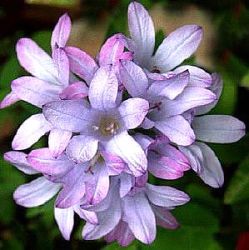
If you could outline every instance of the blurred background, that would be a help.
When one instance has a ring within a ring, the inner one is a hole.
[[[126,249],[133,250],[151,249],[156,250],[249,250],[249,139],[246,135],[242,140],[236,143],[227,145],[210,145],[222,163],[225,174],[225,183],[222,188],[215,190],[208,187],[192,172],[187,173],[184,177],[176,181],[151,180],[156,184],[168,184],[179,188],[187,192],[192,198],[190,203],[175,210],[175,214],[181,225],[178,230],[172,231],[158,228],[157,240],[150,246],[135,242]],[[148,8],[153,18],[157,31],[157,45],[161,42],[164,36],[179,26],[186,24],[198,24],[204,28],[204,38],[195,56],[188,63],[200,66],[210,72],[219,72],[224,80],[224,88],[222,96],[218,105],[212,112],[218,114],[233,114],[249,126],[249,3],[236,0],[207,1],[203,0],[144,0],[140,2]],[[30,37],[34,40],[45,50],[50,52],[50,42],[51,32],[58,19],[63,13],[68,12],[72,18],[73,26],[69,44],[76,46],[95,56],[106,37],[116,32],[122,32],[127,34],[127,7],[130,0],[0,0],[0,100],[10,91],[10,82],[17,77],[27,74],[19,65],[15,53],[15,44],[20,37]],[[34,250],[47,249],[99,249],[112,250],[121,249],[118,245],[114,244],[108,246],[102,241],[85,241],[81,240],[82,221],[77,219],[71,242],[64,241],[53,218],[53,200],[43,206],[36,208],[26,209],[16,205],[13,200],[12,194],[16,187],[28,181],[29,177],[25,176],[7,163],[3,161],[2,156],[4,152],[11,150],[11,142],[17,128],[25,119],[39,110],[24,102],[20,102],[0,112],[0,249],[15,250],[30,249]],[[34,147],[46,146],[46,139],[42,139]]]

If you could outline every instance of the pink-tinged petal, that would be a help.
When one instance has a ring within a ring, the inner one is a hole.
[[[31,151],[27,158],[28,162],[31,164],[32,168],[42,173],[43,174],[51,176],[60,176],[65,174],[74,167],[74,163],[72,161],[68,160],[66,156],[65,155],[57,158],[55,158],[52,152],[47,148],[40,148],[42,149],[38,149]]]
[[[61,84],[65,86],[67,86],[69,83],[69,60],[64,50],[60,48],[58,48],[53,50],[53,54],[52,54],[54,62],[56,65],[58,69],[58,78]]]
[[[161,110],[158,114],[159,118],[161,115],[166,116],[171,116],[181,114],[189,110],[197,107],[200,106],[208,104],[214,101],[216,98],[215,94],[214,94],[209,90],[203,88],[195,87],[186,87],[182,93],[176,98],[177,99],[164,101],[162,105],[160,106]]]
[[[27,154],[26,154],[22,152],[13,151],[9,151],[4,154],[4,160],[9,162],[14,165],[17,169],[25,173],[26,174],[31,175],[39,173],[31,167],[27,160]]]
[[[195,114],[198,115],[205,114],[207,113],[215,107],[218,102],[222,92],[223,86],[223,81],[220,75],[216,73],[213,73],[212,76],[212,84],[209,89],[216,95],[216,98],[212,103],[199,107],[195,110]]]
[[[49,181],[45,178],[44,177],[40,177],[27,184],[22,185],[17,188],[14,193],[14,199],[16,202],[18,204],[25,207],[35,207],[43,204],[49,200],[58,192],[61,187],[61,184],[56,184]]]
[[[83,229],[82,235],[84,240],[93,240],[98,239],[104,236],[113,230],[115,227],[119,222],[121,218],[121,207],[120,200],[118,196],[116,192],[118,191],[114,192],[108,209],[104,211],[97,214],[98,218],[98,225],[87,223],[86,224]]]
[[[97,141],[94,137],[82,135],[78,135],[80,136],[74,136],[69,143],[68,146],[66,150],[68,156],[79,163],[88,161],[92,159],[96,153],[98,148],[98,139]]]
[[[54,213],[55,219],[62,234],[65,240],[70,240],[71,233],[73,229],[74,223],[74,212],[73,208],[68,208],[62,209],[54,207]]]
[[[120,107],[118,109],[121,117],[123,121],[126,128],[129,129],[133,129],[137,127],[141,124],[149,110],[149,102],[141,98],[130,98],[121,103]]]
[[[147,182],[146,189],[146,193],[150,202],[157,206],[172,208],[173,207],[185,204],[186,203],[190,200],[190,197],[185,193],[174,188],[166,186],[155,186],[148,183]]]
[[[75,205],[74,207],[74,211],[78,214],[80,218],[92,224],[98,225],[96,224],[98,224],[98,220],[97,216],[95,212],[85,210],[81,208],[80,207],[79,205]]]
[[[168,118],[166,118],[162,121],[155,122],[155,127],[160,131],[166,136],[168,137],[170,141],[179,145],[185,146],[189,145],[193,143],[195,139],[195,135],[190,125],[182,116],[178,115],[177,116],[173,116]]]
[[[13,91],[11,92],[5,96],[5,97],[0,103],[0,109],[6,108],[7,107],[15,103],[21,99],[19,98]]]
[[[92,179],[92,183],[89,183],[90,185],[87,193],[89,204],[95,205],[99,203],[106,198],[107,195],[109,190],[109,184],[110,186],[108,171],[107,167],[106,167],[103,162],[102,164],[97,164],[96,169],[96,170],[94,173],[95,176]]]
[[[179,225],[179,224],[175,218],[169,211],[168,209],[162,207],[154,206],[153,205],[153,210],[155,214],[156,218],[156,224],[160,226],[167,229],[176,229]]]
[[[82,82],[78,81],[80,82],[76,82],[72,84],[71,84],[62,91],[59,96],[60,96],[61,99],[66,99],[70,100],[75,99],[82,99],[87,96],[88,96],[88,88],[84,82]]]
[[[101,151],[101,155],[104,159],[105,163],[108,168],[108,174],[112,176],[120,174],[126,167],[126,163],[119,157],[115,155],[111,154],[110,153],[105,151]]]
[[[137,239],[146,244],[149,244],[153,242],[155,238],[156,234],[156,225],[155,216],[149,203],[143,192],[140,192],[133,196],[126,196],[123,200],[124,216],[123,220],[127,223],[132,232],[135,236]]]
[[[181,66],[176,68],[173,72],[177,74],[187,70],[189,71],[190,77],[188,86],[197,87],[201,87],[206,88],[211,86],[212,82],[212,76],[208,73],[202,69],[194,66],[187,65],[185,66]]]
[[[235,142],[241,139],[245,134],[245,124],[236,118],[231,116],[225,115],[207,115],[203,116],[195,117],[192,123],[193,128],[197,139],[202,141],[216,143],[230,143]]]
[[[202,27],[195,25],[186,25],[179,28],[167,36],[159,47],[153,59],[153,65],[151,66],[155,66],[162,72],[166,72],[174,68],[192,55],[196,50],[199,45],[202,38],[203,32]]]
[[[53,50],[59,47],[60,48],[66,47],[65,46],[69,37],[71,29],[71,22],[70,18],[66,12],[65,14],[60,17],[55,27],[54,28],[51,39],[51,44],[52,50]]]
[[[128,224],[126,222],[120,221],[118,225],[114,228],[114,230],[107,235],[105,236],[105,240],[109,243],[110,243],[116,240],[119,244],[120,245],[124,247],[128,246],[135,238],[132,232],[129,228]]]
[[[132,97],[140,97],[144,96],[146,92],[149,85],[147,77],[144,71],[132,61],[121,61],[120,71],[120,75],[121,81],[124,86],[128,92]]]
[[[129,30],[131,37],[134,42],[135,47],[134,49],[134,53],[135,61],[139,63],[142,67],[147,67],[154,50],[155,40],[155,32],[153,22],[146,9],[139,3],[134,1],[129,4],[128,11],[128,22]]]
[[[21,38],[17,43],[16,48],[17,56],[20,63],[24,69],[30,73],[34,76],[40,79],[54,84],[61,85],[61,84],[58,78],[58,70],[55,64],[50,56],[38,46],[35,42],[30,39],[26,38]]]
[[[17,132],[12,142],[12,148],[16,150],[22,150],[28,148],[38,141],[45,133],[49,132],[51,128],[51,124],[47,121],[43,115],[44,114],[35,114],[37,115],[33,115],[23,122],[22,124],[17,131]]]
[[[148,169],[150,173],[159,178],[166,179],[177,179],[183,176],[184,172],[184,170],[181,165],[177,163],[178,162],[169,157],[157,157],[154,155],[150,154],[148,158]]]
[[[63,188],[58,195],[56,201],[56,207],[61,208],[68,208],[76,204],[82,199],[85,194],[85,175],[86,175],[84,166],[78,165],[80,166],[76,166],[62,178],[64,183]]]
[[[106,66],[108,67],[103,67],[98,69],[94,76],[93,80],[91,82],[89,89],[89,99],[92,107],[96,109],[105,111],[116,107],[116,101],[118,89],[118,81],[112,69],[111,70],[111,66]]]
[[[51,84],[51,83],[41,80],[37,78],[28,76],[26,76],[18,78],[11,83],[11,86],[12,90],[18,98],[39,107],[41,107],[45,104],[49,102],[59,100],[59,93],[60,93],[62,89],[60,86]]]
[[[217,157],[210,147],[203,143],[196,143],[197,146],[201,149],[203,157],[203,161],[200,163],[202,167],[202,169],[200,173],[198,173],[201,178],[204,182],[212,187],[217,188],[221,187],[223,185],[224,181],[224,174],[220,163]]]
[[[92,121],[93,118],[90,112],[88,107],[88,103],[83,100],[64,100],[62,101],[57,101],[46,104],[43,108],[43,113],[47,120],[56,128],[68,131],[75,132],[80,132],[87,128]]]
[[[161,96],[169,98],[171,100],[175,99],[178,95],[182,93],[182,92],[189,82],[190,76],[190,75],[187,69],[186,71],[180,73],[176,75],[164,80],[158,81],[153,82],[149,89],[148,90],[147,94],[150,96]]]
[[[134,184],[134,179],[131,175],[124,173],[120,176],[120,189],[119,194],[120,192],[120,197],[122,198],[130,192],[135,183]]]
[[[109,64],[112,65],[119,63],[119,61],[123,56],[124,50],[126,43],[126,41],[124,35],[120,34],[116,34],[107,39],[107,40],[103,45],[101,48],[98,59],[99,63],[100,66],[109,65]]]
[[[53,155],[55,157],[59,156],[66,148],[72,136],[72,132],[67,131],[58,129],[52,129],[50,132],[49,136],[48,141],[49,148]]]
[[[71,71],[86,81],[86,82],[88,85],[91,81],[94,75],[94,74],[98,68],[98,67],[94,59],[89,55],[85,52],[77,48],[73,47],[67,47],[66,46],[65,51],[69,59],[70,69]]]
[[[122,133],[115,136],[109,141],[107,143],[105,147],[106,150],[115,155],[115,154],[120,157],[128,164],[128,168],[130,169],[131,173],[137,176],[144,174],[147,168],[147,159],[145,154],[141,147],[126,131]],[[126,146],[129,145],[129,147]]]

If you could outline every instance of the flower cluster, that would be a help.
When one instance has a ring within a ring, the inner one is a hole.
[[[13,151],[5,153],[4,158],[26,174],[40,176],[29,183],[19,186],[13,195],[17,204],[27,207],[32,207],[42,205],[56,195],[54,215],[63,236],[68,240],[73,228],[75,213],[86,222],[82,234],[84,239],[92,240],[104,237],[107,242],[117,241],[122,247],[130,244],[135,238],[146,244],[152,243],[156,236],[156,225],[171,229],[177,228],[178,223],[171,213],[172,209],[189,201],[189,196],[183,192],[168,186],[158,186],[148,183],[149,174],[162,179],[172,180],[182,177],[185,171],[192,169],[210,186],[219,187],[223,184],[224,178],[221,166],[213,151],[203,142],[230,143],[238,140],[244,135],[245,125],[234,117],[221,115],[204,115],[216,105],[222,91],[222,81],[218,74],[210,74],[197,66],[184,65],[178,66],[195,52],[202,38],[203,31],[198,25],[184,25],[167,36],[155,52],[155,33],[153,23],[148,13],[140,3],[131,2],[128,9],[128,23],[130,35],[116,34],[107,39],[96,58],[75,47],[66,46],[71,28],[71,22],[67,13],[60,18],[53,31],[51,41],[52,53],[51,57],[29,38],[23,38],[18,41],[16,48],[18,59],[22,67],[32,75],[20,77],[11,83],[11,92],[1,102],[2,109],[20,100],[25,101],[42,109],[41,113],[33,115],[20,126],[12,142]],[[47,133],[48,135],[48,147],[33,150],[28,154],[21,151],[29,148]]]

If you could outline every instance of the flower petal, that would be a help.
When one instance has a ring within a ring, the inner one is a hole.
[[[55,27],[54,28],[51,39],[51,45],[53,51],[56,48],[61,48],[65,47],[69,37],[71,29],[71,22],[70,18],[66,12],[65,14],[60,17]]]
[[[44,81],[34,77],[25,76],[23,77],[18,78],[11,83],[11,86],[12,90],[18,98],[18,99],[23,100],[36,106],[41,107],[45,104],[49,102],[58,100],[59,98],[59,94],[62,90],[60,86],[56,85],[52,85],[51,83]]]
[[[61,208],[68,208],[76,204],[82,199],[85,194],[85,175],[86,175],[85,171],[85,167],[78,165],[80,166],[76,166],[62,178],[64,183],[63,188],[58,195],[56,201],[56,207]]]
[[[120,113],[120,115],[127,129],[133,129],[137,127],[141,124],[149,110],[149,102],[141,98],[130,98],[121,103],[120,107],[118,109]]]
[[[27,160],[27,154],[26,154],[22,152],[13,151],[9,151],[4,154],[4,160],[9,162],[14,165],[17,169],[25,173],[26,174],[31,175],[39,173],[31,167]]]
[[[118,194],[117,189],[113,194],[111,202],[109,208],[104,211],[97,214],[98,218],[98,225],[90,224],[91,223],[86,223],[83,229],[82,235],[84,240],[93,240],[98,239],[102,237],[112,231],[119,222],[121,217],[121,206],[119,198],[117,194]]]
[[[92,81],[91,82],[89,89],[89,99],[92,107],[96,109],[105,111],[116,107],[116,101],[118,89],[118,81],[112,69],[108,66],[109,67],[103,67],[97,70]]]
[[[155,127],[165,135],[169,138],[170,141],[179,145],[187,146],[193,143],[195,139],[195,136],[193,131],[189,124],[182,116],[178,115],[177,116],[173,116],[168,118],[166,118],[162,121],[155,122]]]
[[[80,136],[74,136],[69,143],[69,144],[66,150],[68,156],[79,163],[88,161],[92,159],[96,153],[98,148],[98,139],[97,141],[94,137],[82,135],[78,135]]]
[[[67,131],[58,129],[52,129],[50,132],[49,136],[48,141],[49,148],[53,155],[55,157],[59,156],[66,148],[68,144],[70,139],[72,136],[72,132]]]
[[[199,115],[207,113],[212,109],[215,107],[218,102],[222,92],[223,86],[223,81],[220,75],[216,73],[214,73],[210,76],[212,76],[212,84],[209,89],[216,95],[216,98],[212,103],[196,108],[195,113],[197,115]]]
[[[162,116],[171,116],[181,114],[193,108],[211,103],[212,102],[216,99],[216,96],[209,90],[203,88],[195,87],[186,87],[184,90],[176,99],[172,100],[167,100],[163,102],[161,106],[160,105],[161,111],[157,113],[159,117]]]
[[[6,95],[4,99],[0,102],[0,109],[6,108],[7,107],[15,103],[20,100],[16,94],[16,92],[15,94],[12,90],[10,93]]]
[[[73,208],[60,209],[55,207],[54,210],[55,219],[62,234],[65,240],[70,240],[71,233],[73,229],[74,223],[74,212]]]
[[[124,50],[126,44],[126,40],[123,34],[116,34],[107,39],[107,40],[102,46],[100,51],[98,59],[99,63],[100,66],[111,65],[113,65],[119,63],[119,60],[123,58],[123,54],[126,53]]]
[[[241,139],[245,134],[245,124],[239,120],[234,117],[226,115],[204,115],[206,116],[195,117],[192,123],[193,128],[197,139],[200,140],[207,142],[220,143],[230,143],[235,142]]]
[[[52,83],[52,84],[61,85],[61,84],[58,78],[58,70],[55,64],[50,56],[38,46],[35,42],[30,39],[26,38],[21,38],[17,43],[16,47],[17,55],[18,59],[20,63],[24,68],[24,69],[30,73],[34,76],[42,80]]]
[[[196,50],[199,45],[202,38],[203,32],[202,27],[195,25],[186,25],[179,28],[167,36],[159,47],[153,59],[153,66],[157,68],[162,72],[166,72],[174,68],[181,63],[187,58],[191,56]]]
[[[40,172],[45,175],[54,176],[59,176],[63,175],[73,168],[75,164],[71,161],[64,155],[57,158],[55,158],[52,152],[47,148],[42,148],[31,151],[27,158],[28,161],[34,169]]]
[[[40,177],[27,184],[22,185],[17,188],[14,193],[14,198],[17,204],[18,204],[25,207],[35,207],[43,204],[49,200],[58,192],[61,187],[61,184],[56,184],[49,181],[45,178],[44,177]]]
[[[182,205],[186,203],[190,200],[190,197],[185,193],[174,188],[167,186],[155,186],[148,183],[146,185],[146,193],[150,202],[157,206],[171,208],[177,206]]]
[[[84,82],[82,82],[78,81],[80,82],[75,82],[71,84],[62,91],[59,96],[60,96],[61,99],[70,99],[68,100],[77,99],[82,99],[88,95],[88,88]]]
[[[175,99],[178,95],[182,93],[182,92],[189,82],[190,75],[188,71],[187,70],[185,71],[180,73],[164,80],[158,81],[153,82],[149,89],[148,90],[147,94],[150,96],[161,96],[169,98],[171,100]]]
[[[153,210],[155,214],[156,218],[156,224],[167,229],[176,229],[179,225],[179,224],[175,218],[169,211],[169,210],[162,207],[157,206],[153,206]]]
[[[87,103],[83,100],[65,100],[61,101],[57,101],[46,104],[43,108],[43,113],[47,120],[55,127],[64,130],[74,132],[80,132],[87,128],[91,122],[93,118],[89,110]]]
[[[129,4],[128,11],[128,21],[129,31],[132,39],[135,43],[134,53],[135,61],[140,65],[143,67],[147,66],[149,62],[153,52],[155,43],[155,33],[154,26],[152,20],[147,11],[140,3],[134,1]]]
[[[120,157],[127,163],[130,170],[135,176],[139,176],[145,173],[145,172],[147,168],[147,159],[145,154],[141,147],[126,131],[122,133],[115,136],[109,141],[107,143],[105,147],[106,150],[115,155],[115,154]],[[129,147],[126,146],[129,145]]]
[[[173,72],[177,74],[179,74],[187,70],[189,71],[190,77],[188,86],[195,87],[201,87],[206,88],[210,87],[212,83],[212,79],[211,75],[202,69],[195,66],[188,65],[184,65],[184,66],[177,67]]]
[[[109,243],[113,242],[113,241],[117,240],[118,243],[123,247],[128,246],[135,238],[133,234],[129,228],[127,223],[122,221],[120,221],[118,225],[114,228],[114,230],[107,235],[105,236],[105,240]]]
[[[120,76],[122,83],[128,92],[132,97],[140,97],[144,96],[148,87],[149,86],[147,77],[143,70],[141,68],[131,61],[121,61],[120,74]]]
[[[140,192],[133,196],[126,196],[123,200],[124,213],[124,217],[123,219],[128,225],[132,232],[135,236],[137,239],[146,244],[149,244],[154,241],[156,234],[156,225],[155,216],[149,203],[143,192]]]
[[[81,208],[80,207],[79,205],[75,205],[74,207],[74,211],[78,214],[81,219],[83,219],[88,222],[92,224],[98,224],[98,220],[97,216],[95,212],[85,210]]]
[[[44,114],[35,114],[37,115],[33,115],[23,122],[22,124],[17,131],[17,132],[12,142],[12,148],[16,150],[22,150],[28,148],[34,144],[36,142],[46,133],[51,129],[51,124],[47,121],[43,115]]]
[[[61,84],[65,86],[67,86],[69,83],[69,60],[64,50],[60,48],[57,48],[53,50],[53,54],[52,54],[54,62],[56,65],[58,69],[58,78]]]
[[[224,174],[220,163],[214,152],[212,151],[210,147],[203,143],[196,143],[200,148],[202,152],[203,155],[202,170],[199,174],[199,175],[205,183],[211,186],[211,187],[218,188],[222,186],[224,182]]]
[[[71,71],[86,81],[86,82],[88,85],[91,81],[94,75],[94,74],[98,68],[98,67],[94,59],[89,55],[85,52],[77,48],[73,47],[67,47],[64,49],[69,59],[70,69]]]

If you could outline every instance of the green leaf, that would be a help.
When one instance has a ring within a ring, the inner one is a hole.
[[[223,90],[219,101],[215,108],[210,112],[213,114],[233,114],[236,106],[238,94],[238,87],[237,83],[231,76],[226,73],[222,73],[223,82],[224,82],[223,86]]]
[[[12,55],[7,61],[2,68],[0,75],[0,99],[4,99],[2,98],[10,91],[10,87],[11,81],[21,76],[22,70],[21,66],[20,66],[18,61],[15,55]]]
[[[33,40],[42,48],[47,52],[50,54],[51,50],[50,45],[51,35],[51,31],[43,30],[45,31],[39,31],[34,33],[32,37]]]
[[[0,181],[1,185],[0,194],[0,200],[5,202],[1,202],[0,217],[0,221],[4,223],[10,223],[14,218],[15,208],[15,204],[12,196],[14,191],[17,187],[25,182],[25,180],[24,175],[13,167],[14,166],[11,166],[0,157]]]
[[[106,246],[103,248],[101,249],[104,250],[120,250],[124,249],[129,250],[136,250],[141,249],[137,247],[136,242],[135,242],[130,245],[126,247],[122,247],[120,246],[116,243],[111,244]]]
[[[249,88],[249,72],[247,72],[244,76],[241,81],[240,86],[244,87]]]
[[[247,201],[249,198],[249,155],[239,166],[237,170],[232,178],[230,183],[225,193],[224,203],[228,204],[235,204],[240,202]]]

